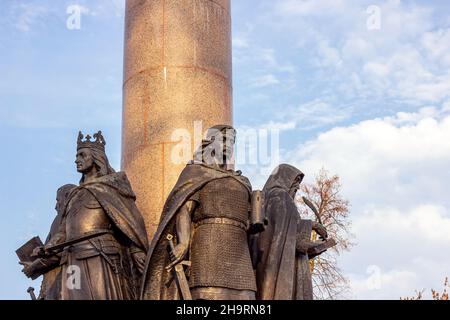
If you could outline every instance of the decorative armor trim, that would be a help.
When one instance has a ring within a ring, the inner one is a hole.
[[[202,225],[209,224],[223,224],[235,226],[244,229],[246,232],[248,229],[248,225],[236,220],[228,218],[208,218],[200,221],[194,224],[194,227],[197,228]]]

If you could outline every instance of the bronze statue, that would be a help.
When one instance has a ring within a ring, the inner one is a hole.
[[[149,249],[141,299],[160,300],[182,299],[219,300],[255,300],[256,281],[252,265],[248,241],[249,230],[259,229],[250,227],[251,215],[251,202],[252,188],[249,180],[238,171],[234,171],[231,167],[236,132],[232,126],[220,125],[209,129],[201,146],[194,156],[194,160],[185,167],[165,204],[158,229]]]
[[[61,268],[59,265],[59,257],[56,255],[46,259],[40,258],[35,259],[32,263],[23,263],[24,267],[23,272],[29,275],[37,275],[43,274],[43,279],[41,285],[40,293],[37,299],[42,300],[61,300]],[[70,184],[62,186],[58,189],[57,193],[55,211],[56,209],[57,214],[51,225],[49,233],[44,244],[48,244],[51,238],[56,234],[60,227],[62,220],[63,211],[69,194],[77,186]],[[28,289],[30,293],[32,288]]]
[[[321,224],[309,220],[301,219],[295,203],[294,198],[304,177],[303,173],[295,167],[283,164],[276,168],[264,186],[265,212],[268,222],[266,230],[257,236],[257,247],[260,253],[256,269],[258,288],[257,298],[263,300],[312,300],[313,296],[309,260],[322,253],[328,248],[335,244],[334,240],[329,239],[325,228]],[[311,233],[313,229],[323,239],[315,242],[311,241]]]
[[[36,250],[44,263],[58,263],[62,266],[61,295],[62,300],[110,300],[135,299],[138,292],[140,280],[144,267],[148,242],[143,219],[135,204],[135,196],[125,173],[121,172],[116,173],[109,164],[105,151],[106,144],[101,132],[94,135],[95,142],[88,134],[83,142],[84,137],[80,132],[78,137],[76,161],[77,171],[82,174],[80,185],[71,191],[63,212],[62,222],[58,231],[45,246]],[[32,272],[25,271],[28,276],[33,276]]]
[[[61,279],[62,281],[61,267],[58,265],[44,274],[38,299],[43,300],[61,300]],[[52,223],[49,233],[44,244],[48,244],[53,236],[57,233],[61,225],[63,212],[65,206],[67,202],[68,197],[70,193],[77,186],[72,184],[67,184],[58,189],[57,194],[56,204],[55,208],[57,212],[57,215]]]

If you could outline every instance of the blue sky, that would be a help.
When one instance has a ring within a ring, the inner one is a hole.
[[[299,166],[310,182],[321,166],[341,176],[344,194],[352,204],[353,234],[358,245],[339,260],[341,266],[351,281],[353,296],[357,298],[394,298],[413,294],[416,289],[439,287],[450,268],[450,213],[450,199],[447,192],[450,173],[450,4],[446,1],[380,1],[232,0],[233,28],[234,123],[239,128],[275,128],[280,130],[280,160]],[[0,238],[0,299],[28,299],[26,290],[30,284],[38,288],[39,282],[32,283],[21,274],[14,250],[37,233],[44,239],[55,213],[53,209],[56,189],[64,183],[76,183],[79,178],[73,165],[77,132],[102,129],[106,137],[108,154],[114,167],[120,168],[120,157],[124,0],[61,1],[35,0],[5,0],[0,3],[0,118],[0,138],[3,145],[0,164],[4,171],[0,183],[0,210],[3,220]],[[67,7],[75,3],[83,7],[80,31],[66,29]],[[372,30],[366,25],[371,16],[366,10],[374,4],[381,11],[380,29]],[[256,187],[260,187],[266,178],[253,167],[244,165],[243,169]]]

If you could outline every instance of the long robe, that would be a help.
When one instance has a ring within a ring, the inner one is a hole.
[[[52,265],[51,270],[44,273],[39,296],[38,300],[61,300],[61,280],[62,282],[61,273],[62,269],[60,265],[56,265],[59,261],[59,257],[53,257],[54,263],[48,261],[49,264]],[[44,244],[48,244],[51,239],[58,231],[62,222],[62,213],[58,213],[53,222],[52,223],[49,233]]]
[[[257,282],[258,286],[257,299],[266,300],[299,300],[312,298],[310,287],[309,269],[304,267],[308,265],[308,256],[296,254],[296,246],[298,237],[305,229],[311,231],[311,223],[301,219],[293,198],[290,196],[289,192],[295,180],[299,177],[303,178],[303,173],[291,165],[280,165],[269,178],[263,190],[265,195],[265,211],[269,222],[266,230],[259,235],[257,241],[261,256],[257,268]]]
[[[64,211],[63,222],[57,237],[56,243],[65,241],[65,231],[67,215],[71,199],[84,192],[87,197],[93,198],[99,205],[110,222],[114,234],[107,234],[80,244],[74,248],[80,247],[79,251],[67,250],[63,251],[61,264],[63,268],[62,277],[62,298],[87,300],[94,299],[135,299],[139,291],[140,276],[132,258],[132,249],[147,252],[148,246],[148,241],[143,218],[135,204],[135,197],[125,173],[119,172],[100,177],[89,183],[83,183],[71,192]],[[67,282],[71,277],[71,266],[77,266],[81,271],[79,282],[82,290],[72,290],[67,286]],[[116,272],[120,267],[121,273]]]

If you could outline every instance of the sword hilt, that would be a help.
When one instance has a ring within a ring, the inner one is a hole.
[[[35,289],[33,287],[29,287],[27,290],[27,291],[30,295],[32,300],[37,300],[34,292]]]
[[[171,250],[173,251],[175,247],[174,242],[173,243],[174,236],[170,234],[168,234],[166,238],[168,240],[169,244]]]
[[[170,234],[169,233],[166,237],[167,241],[168,240],[170,248],[173,253],[175,246],[173,239],[174,241],[174,236]],[[175,268],[179,266],[179,267],[183,268],[183,266],[190,267],[191,267],[191,262],[189,261],[183,260],[185,261],[182,261],[175,266],[173,267]],[[170,272],[172,268],[168,270]]]
[[[174,274],[169,278],[165,285],[166,285],[168,288],[175,277],[177,278],[177,284],[183,300],[192,300],[192,296],[190,292],[189,285],[186,278],[184,267],[185,265],[189,267],[191,263],[188,261],[182,261],[171,268],[166,271],[172,273],[172,270],[174,270]],[[175,246],[174,241],[174,235],[168,234],[166,238],[173,253]]]

